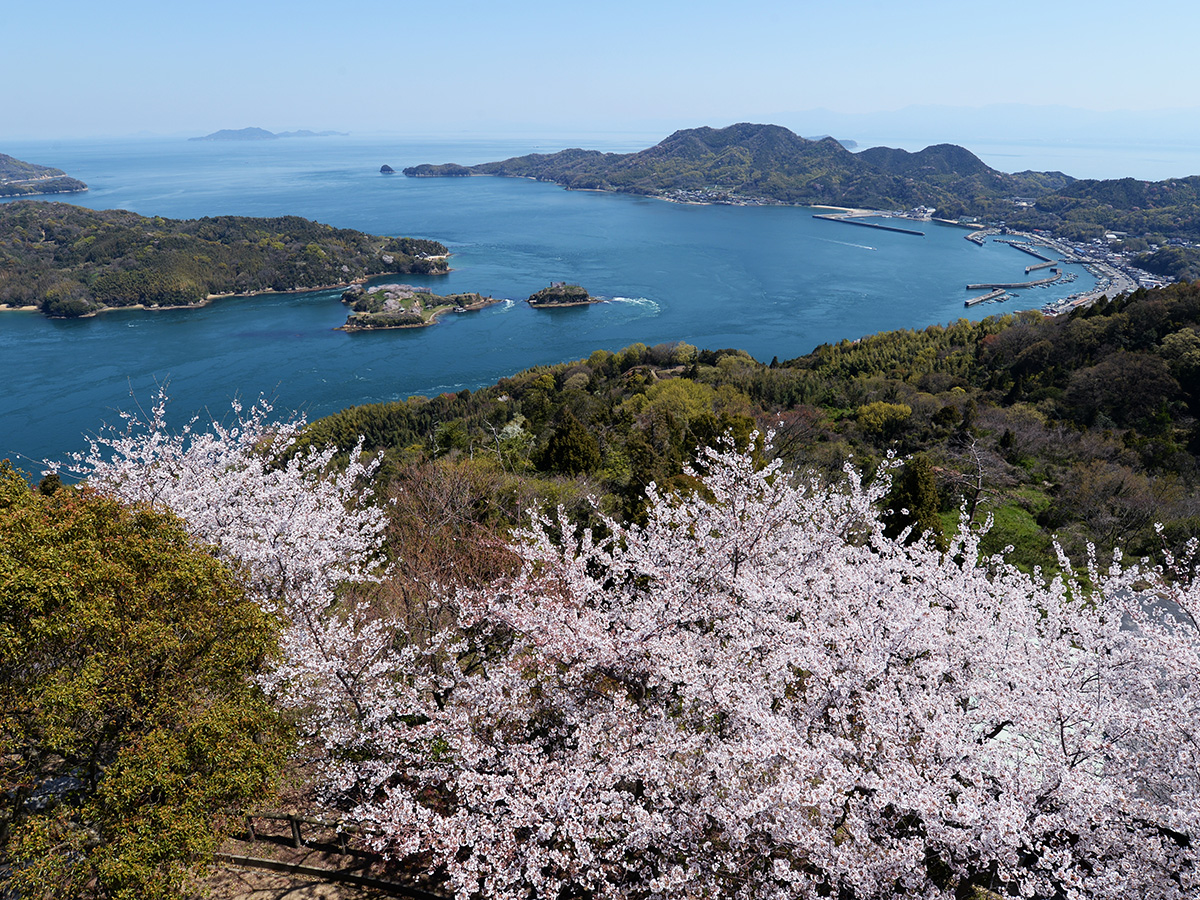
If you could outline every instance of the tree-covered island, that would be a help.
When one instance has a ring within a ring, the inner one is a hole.
[[[88,188],[84,182],[68,176],[60,169],[26,162],[0,152],[0,197],[11,197],[46,194],[85,192]]]
[[[532,308],[552,308],[584,305],[601,302],[601,299],[590,295],[586,289],[577,284],[570,284],[563,282],[555,282],[531,295],[527,301]]]
[[[221,216],[187,220],[144,217],[124,210],[97,211],[58,203],[19,201],[0,208],[0,306],[33,307],[52,317],[79,317],[107,308],[138,306],[158,308],[199,306],[218,296],[321,289],[349,285],[383,274],[446,274],[448,249],[436,240],[377,236],[349,229],[340,229],[294,216],[271,218]]]
[[[401,284],[386,284],[365,288],[360,285],[352,286],[342,293],[342,302],[348,304],[353,310],[340,330],[349,332],[373,330],[432,326],[443,313],[474,311],[499,302],[497,298],[476,293],[464,293],[442,296],[434,294],[427,288]]]

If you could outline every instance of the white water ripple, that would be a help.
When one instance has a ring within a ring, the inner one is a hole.
[[[627,304],[636,307],[640,307],[644,315],[658,315],[661,309],[657,302],[645,297],[634,298],[622,297],[614,297],[608,302]]]

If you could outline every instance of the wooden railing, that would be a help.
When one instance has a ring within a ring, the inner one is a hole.
[[[450,900],[452,895],[424,889],[412,884],[364,873],[362,869],[374,862],[380,862],[385,858],[376,852],[349,846],[349,839],[355,835],[379,834],[373,830],[315,817],[276,811],[261,811],[245,814],[245,834],[232,836],[251,844],[268,841],[277,845],[282,843],[296,850],[307,849],[353,857],[356,864],[331,868],[300,862],[266,858],[253,855],[221,852],[214,854],[217,860],[234,865],[280,872],[369,888],[414,900]],[[272,830],[266,823],[287,823],[284,835],[267,833]],[[313,834],[318,829],[326,835]]]

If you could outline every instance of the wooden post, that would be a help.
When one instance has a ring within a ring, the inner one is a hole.
[[[248,838],[248,842],[253,843],[256,839],[256,834],[252,817],[248,815],[246,817],[246,825]]]
[[[302,844],[300,828],[300,824],[298,820],[295,816],[289,816],[289,820],[291,825],[294,848],[301,848]]]

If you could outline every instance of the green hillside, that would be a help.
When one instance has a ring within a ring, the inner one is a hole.
[[[1052,534],[1077,556],[1093,540],[1103,555],[1119,545],[1134,555],[1155,554],[1164,546],[1153,525],[1163,522],[1167,544],[1177,548],[1200,531],[1200,285],[1179,284],[1053,319],[1032,312],[915,331],[896,331],[820,348],[805,357],[765,365],[736,350],[699,350],[682,343],[596,352],[586,360],[527,370],[486,389],[345,410],[311,426],[312,442],[334,441],[349,449],[362,433],[369,447],[387,452],[386,477],[399,477],[430,464],[488,486],[472,506],[484,520],[517,518],[534,495],[571,505],[592,492],[621,517],[638,519],[647,483],[680,484],[682,466],[701,447],[730,431],[742,441],[754,429],[776,431],[776,449],[798,468],[812,468],[836,478],[848,456],[870,472],[890,452],[914,456],[917,470],[907,483],[936,486],[922,501],[942,530],[954,528],[965,503],[975,523],[993,515],[995,523],[985,548],[995,552],[1012,543],[1019,564],[1053,566]],[[900,496],[897,504],[913,509],[919,498]]]
[[[26,196],[40,194],[77,192],[87,190],[87,185],[77,179],[68,176],[60,169],[29,163],[5,154],[0,153],[0,197]]]

